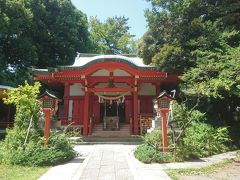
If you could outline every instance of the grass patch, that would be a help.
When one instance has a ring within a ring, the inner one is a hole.
[[[48,167],[29,167],[14,165],[10,165],[0,164],[0,179],[3,180],[33,180],[37,179],[46,172],[50,168]]]
[[[179,180],[178,175],[202,175],[211,174],[215,172],[215,171],[220,169],[233,162],[234,160],[232,159],[228,159],[230,160],[225,160],[221,162],[217,163],[207,166],[199,168],[193,168],[177,169],[172,169],[166,170],[166,172],[170,177],[170,178],[174,180]]]

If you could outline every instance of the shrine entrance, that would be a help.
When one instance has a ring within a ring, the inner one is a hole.
[[[117,101],[105,101],[101,103],[100,104],[100,122],[103,123],[103,130],[120,130],[120,124],[125,122],[125,107],[124,103]]]

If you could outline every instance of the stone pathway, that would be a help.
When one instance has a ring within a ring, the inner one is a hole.
[[[134,178],[133,174],[131,172],[130,168],[128,164],[123,145],[96,145],[93,147],[95,147],[93,152],[89,157],[88,161],[85,167],[84,167],[80,177],[81,180],[108,180],[106,179],[113,180],[133,180]]]
[[[155,163],[149,164],[145,164],[137,160],[133,155],[133,151],[136,147],[136,145],[112,144],[97,144],[93,145],[81,145],[75,146],[75,150],[80,154],[80,156],[65,164],[60,165],[52,167],[51,169],[40,178],[40,180],[50,180],[54,179],[63,180],[170,180],[170,178],[164,171],[165,169],[186,168],[192,167],[192,168],[205,166],[222,161],[222,160],[227,159],[234,158],[236,153],[237,152],[229,152],[193,161],[188,162],[159,164]]]

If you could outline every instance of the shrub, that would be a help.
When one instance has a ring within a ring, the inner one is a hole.
[[[153,147],[146,144],[141,144],[143,145],[139,145],[136,149],[134,153],[135,157],[141,161],[145,163],[151,163],[153,159],[156,152],[156,151]]]
[[[174,156],[172,152],[158,152],[154,155],[154,159],[152,159],[156,162],[161,163],[173,162],[174,160]]]
[[[155,149],[156,150],[161,150],[162,148],[161,149],[162,145],[162,134],[160,130],[156,130],[158,131],[152,131],[151,133],[147,133],[144,137],[144,142]]]
[[[145,143],[154,148],[155,150],[162,151],[162,132],[159,130],[155,130],[157,131],[152,131],[151,133],[147,133],[144,137],[144,139],[143,137]],[[168,135],[168,144],[172,144],[171,134],[169,132]]]
[[[44,146],[44,142],[43,133],[38,124],[40,105],[39,101],[36,99],[39,91],[40,84],[36,83],[32,86],[26,83],[25,86],[19,86],[18,88],[8,92],[8,98],[4,100],[7,103],[16,105],[16,112],[14,125],[14,129],[7,129],[7,135],[1,146],[2,155],[0,155],[1,160],[8,164],[14,164],[32,166],[39,166],[52,165],[66,161],[74,157],[75,153],[72,146],[68,140],[64,135],[51,133],[48,146]],[[31,125],[27,140],[26,138],[28,127],[31,120]]]
[[[135,157],[141,161],[145,163],[157,162],[162,163],[170,162],[174,161],[174,157],[172,152],[166,153],[164,152],[163,154],[162,149],[162,135],[161,131],[157,130],[159,131],[154,131],[145,135],[144,138],[144,144],[138,146],[134,153]],[[168,141],[170,145],[171,143],[171,138],[168,137]]]
[[[173,152],[162,152],[157,150],[151,146],[147,144],[142,144],[137,147],[134,153],[135,157],[139,160],[145,163],[149,163],[153,162],[164,163],[176,161],[175,160]]]
[[[40,140],[36,143],[32,142],[28,143],[26,147],[22,146],[20,146],[16,149],[12,149],[5,151],[3,158],[3,161],[8,164],[14,164],[30,166],[45,166],[58,164],[66,161],[71,159],[76,156],[75,155],[75,151],[74,153],[72,146],[68,140],[64,135],[60,134],[52,134],[49,140],[49,144],[48,146],[44,146],[44,139]],[[4,149],[6,150],[6,146]]]
[[[204,157],[215,154],[227,151],[228,149],[225,143],[229,141],[230,141],[227,128],[226,127],[222,128],[214,128],[214,127],[210,125],[205,123],[201,123],[193,122],[190,127],[188,127],[185,131],[185,135],[183,138],[183,145],[182,149],[186,157],[195,157],[197,158]]]

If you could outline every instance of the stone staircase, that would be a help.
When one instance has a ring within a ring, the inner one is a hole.
[[[89,136],[94,137],[112,137],[110,138],[115,137],[130,137],[130,133],[129,124],[123,123],[120,124],[120,130],[103,130],[103,125],[102,123],[100,124],[95,124],[92,130],[92,134]]]

